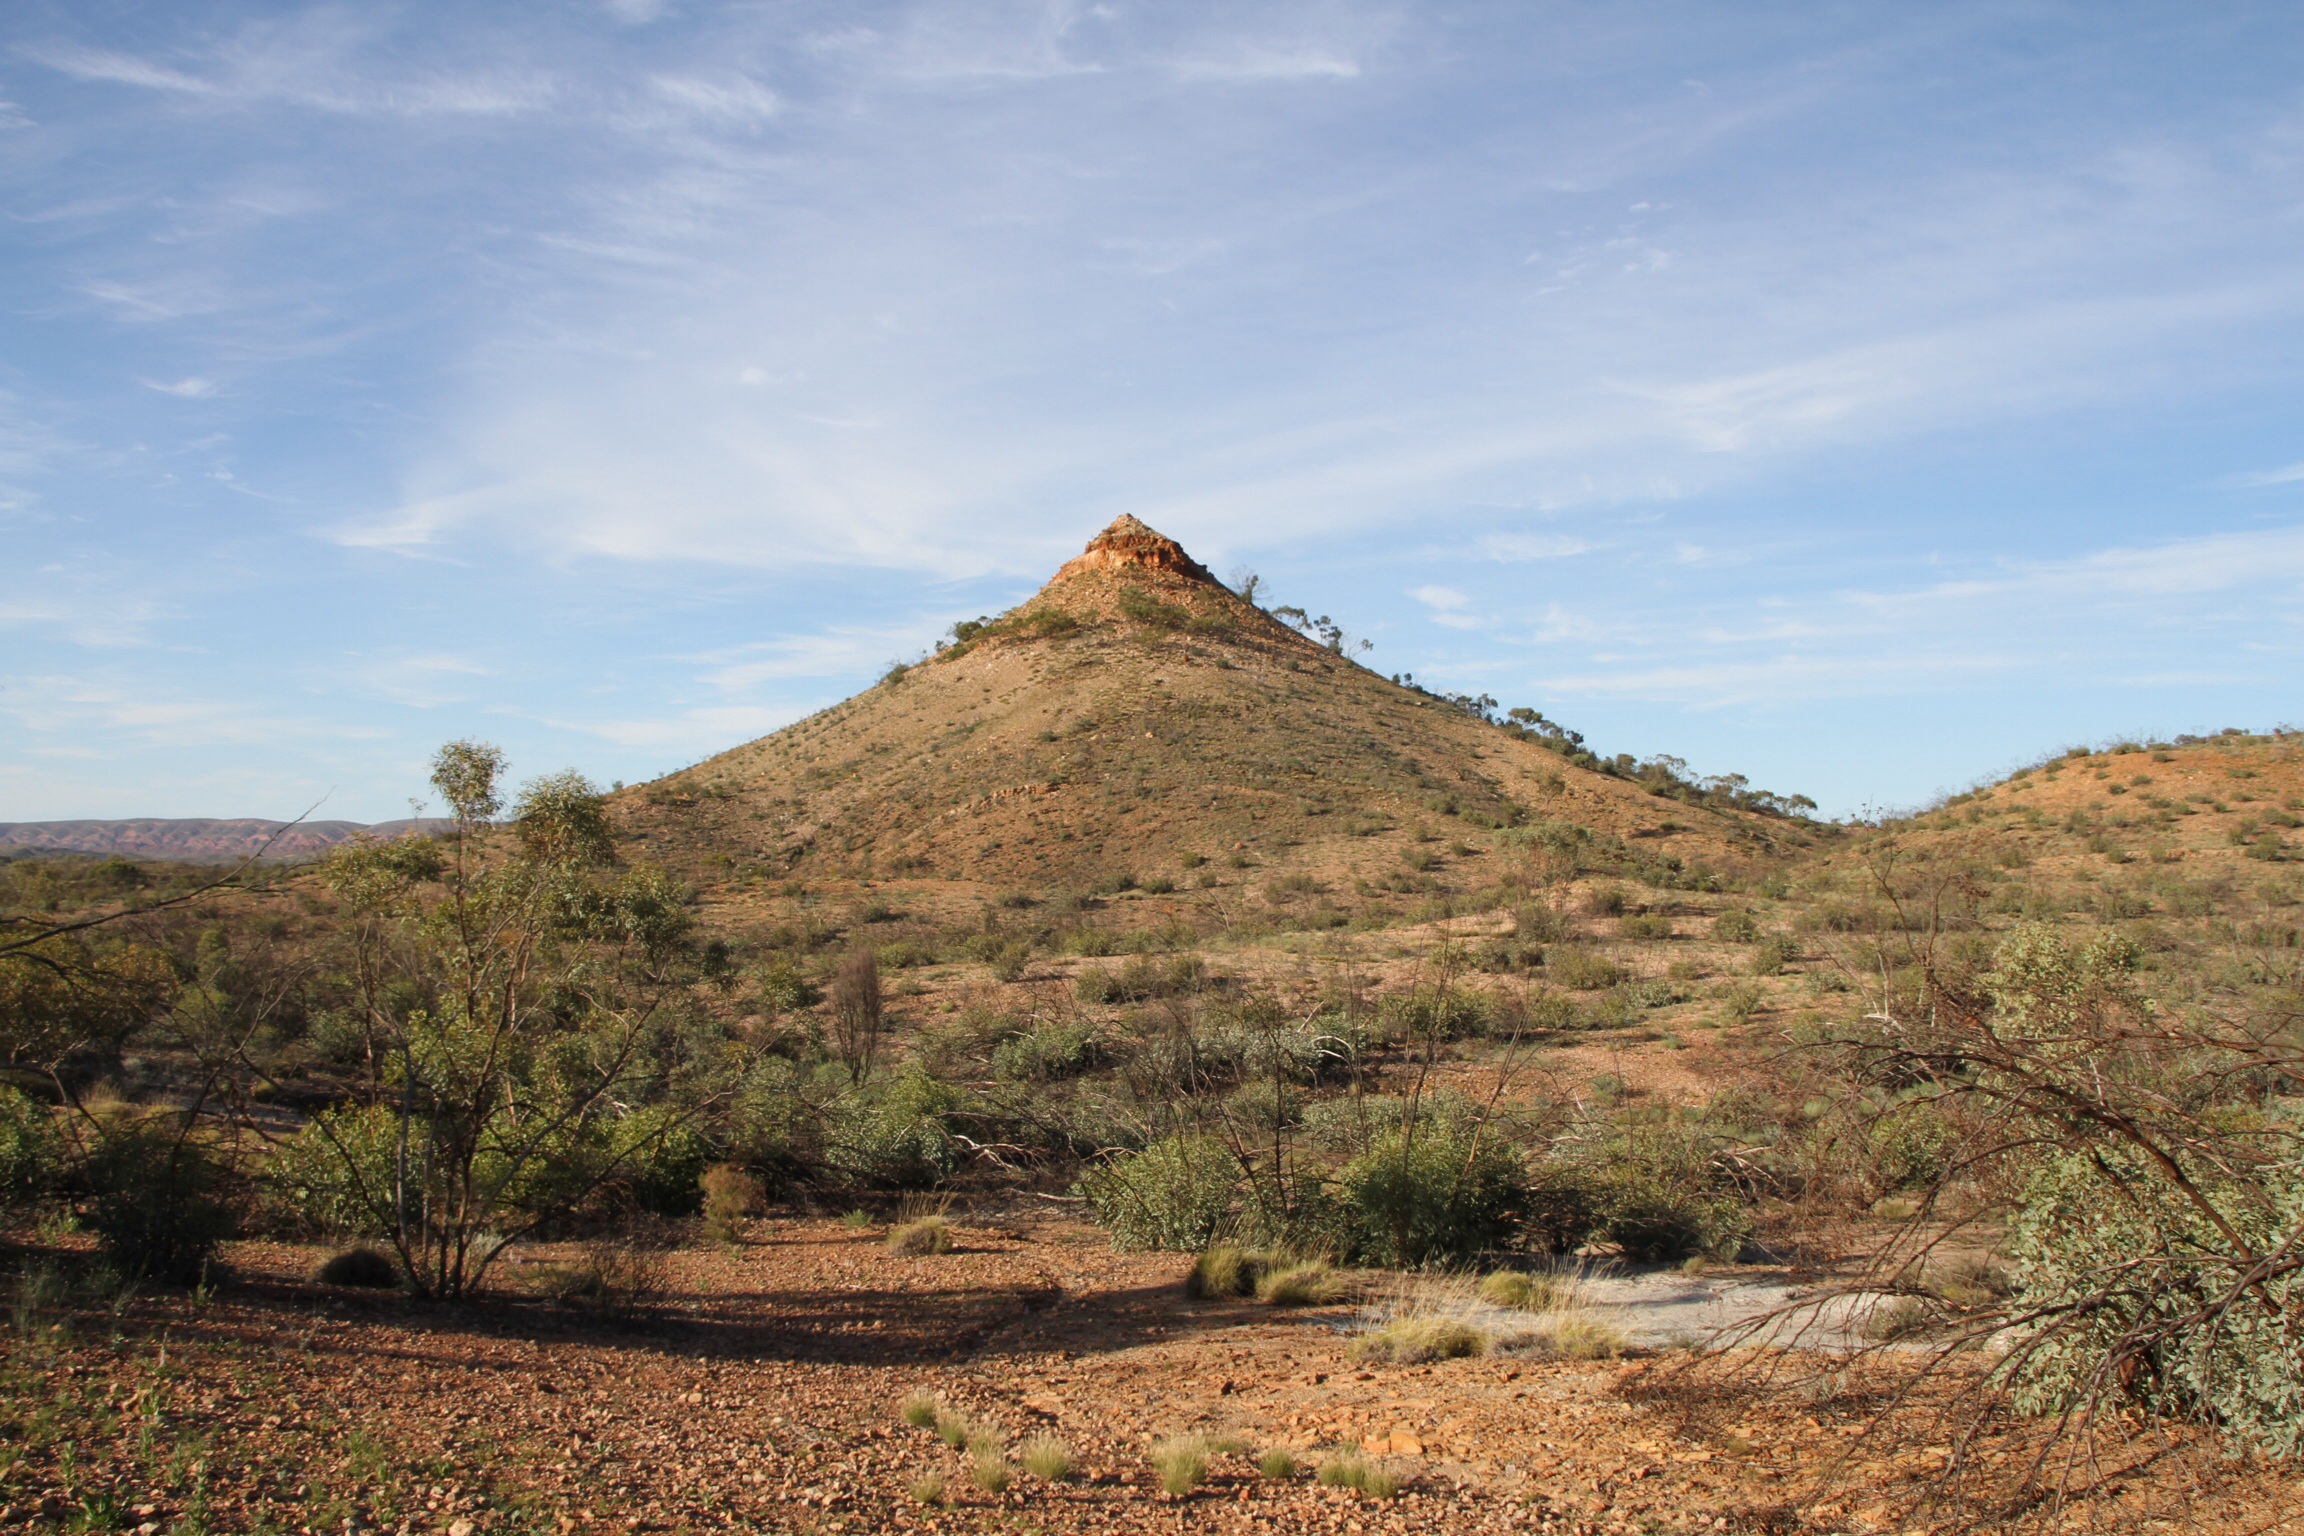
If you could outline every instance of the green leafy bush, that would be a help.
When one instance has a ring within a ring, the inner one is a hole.
[[[1047,1023],[1009,1037],[994,1048],[990,1061],[995,1076],[1008,1081],[1056,1081],[1094,1070],[1103,1063],[1105,1055],[1093,1026],[1085,1023]]]
[[[1209,1246],[1229,1219],[1245,1173],[1231,1150],[1212,1138],[1188,1134],[1169,1137],[1136,1154],[1111,1158],[1091,1169],[1080,1181],[1081,1192],[1089,1199],[1100,1221],[1111,1230],[1116,1248],[1195,1251]]]
[[[1558,985],[1572,991],[1595,991],[1614,986],[1623,978],[1622,970],[1607,959],[1587,949],[1563,945],[1547,952],[1545,967],[1548,978]]]
[[[315,1120],[277,1146],[260,1179],[267,1206],[307,1233],[328,1238],[384,1236],[394,1229],[394,1178],[399,1119],[388,1107],[374,1106],[323,1111]]]
[[[1472,1257],[1502,1245],[1513,1231],[1528,1182],[1518,1156],[1493,1134],[1481,1135],[1474,1127],[1427,1119],[1415,1125],[1388,1130],[1374,1137],[1367,1151],[1340,1169],[1334,1182],[1349,1257],[1361,1262],[1407,1267]]]
[[[1728,909],[1717,914],[1711,923],[1711,937],[1725,943],[1752,943],[1759,937],[1758,923],[1749,912],[1739,909]]]
[[[926,1187],[946,1178],[958,1164],[958,1151],[945,1118],[960,1104],[959,1091],[914,1069],[878,1089],[857,1092],[835,1102],[828,1111],[824,1161],[831,1171],[853,1185],[888,1187]]]
[[[56,1186],[61,1172],[60,1141],[48,1108],[11,1087],[0,1087],[0,1203],[14,1204],[38,1200]]]

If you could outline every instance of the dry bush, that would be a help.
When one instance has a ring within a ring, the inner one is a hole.
[[[643,1309],[662,1297],[667,1277],[670,1237],[651,1223],[587,1240],[575,1261],[537,1266],[532,1283],[538,1295],[563,1304],[590,1304],[613,1312]]]
[[[877,955],[869,948],[860,946],[843,959],[833,979],[830,998],[833,1049],[848,1068],[851,1082],[860,1082],[869,1072],[876,1054],[884,1015]]]
[[[1195,1299],[1219,1299],[1249,1296],[1256,1293],[1259,1282],[1270,1263],[1269,1256],[1226,1244],[1210,1246],[1200,1254],[1185,1282],[1186,1295]]]
[[[885,1243],[890,1252],[907,1257],[929,1256],[950,1252],[955,1242],[949,1225],[941,1216],[929,1216],[894,1227]]]
[[[708,1168],[700,1181],[704,1197],[703,1221],[706,1234],[719,1242],[733,1244],[740,1240],[743,1222],[765,1207],[766,1193],[759,1179],[740,1167],[728,1163]]]

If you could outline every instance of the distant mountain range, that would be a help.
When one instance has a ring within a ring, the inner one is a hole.
[[[74,853],[184,862],[235,862],[262,850],[265,862],[310,859],[359,834],[388,839],[413,831],[435,831],[453,825],[443,818],[403,819],[374,825],[332,820],[292,824],[263,819],[141,818],[137,819],[0,823],[0,857],[39,853]]]

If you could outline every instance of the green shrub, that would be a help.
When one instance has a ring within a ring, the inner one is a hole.
[[[1395,1038],[1452,1040],[1486,1033],[1490,1023],[1488,999],[1479,994],[1452,987],[1392,994],[1379,1001],[1379,1015],[1385,1033]]]
[[[924,1393],[915,1392],[908,1395],[899,1405],[899,1416],[906,1425],[916,1428],[931,1429],[936,1425],[938,1409],[934,1398]]]
[[[646,1104],[603,1125],[601,1132],[604,1142],[600,1155],[608,1176],[602,1192],[616,1195],[631,1207],[653,1214],[673,1216],[694,1214],[703,1202],[702,1180],[712,1151],[698,1128],[673,1109]]]
[[[1264,1453],[1258,1458],[1257,1465],[1260,1475],[1270,1480],[1285,1480],[1293,1478],[1299,1469],[1294,1457],[1287,1450],[1275,1448]]]
[[[927,1187],[942,1181],[957,1166],[958,1152],[945,1118],[960,1104],[959,1091],[916,1069],[888,1082],[842,1097],[828,1110],[824,1159],[831,1171],[850,1184],[873,1187]]]
[[[1711,937],[1720,942],[1741,944],[1754,942],[1759,936],[1758,924],[1749,912],[1739,909],[1727,909],[1716,915],[1711,924]]]
[[[173,1285],[191,1286],[202,1282],[216,1250],[236,1227],[236,1214],[225,1193],[225,1173],[204,1146],[189,1137],[173,1116],[117,1123],[107,1129],[86,1171],[93,1198],[88,1219],[105,1257],[123,1273]]]
[[[1008,1081],[1056,1081],[1092,1071],[1104,1064],[1105,1053],[1092,1025],[1084,1023],[1048,1023],[1012,1036],[995,1047],[989,1060],[995,1076]]]
[[[1428,1119],[1417,1125],[1388,1130],[1373,1138],[1367,1151],[1338,1170],[1337,1199],[1349,1256],[1359,1262],[1400,1267],[1467,1258],[1500,1246],[1511,1233],[1528,1183],[1518,1157],[1493,1134],[1482,1135],[1471,1125]]]
[[[1749,969],[1753,976],[1768,976],[1780,973],[1787,964],[1798,957],[1797,947],[1785,936],[1771,935],[1759,940],[1752,952]]]
[[[1113,1157],[1091,1169],[1080,1181],[1080,1187],[1119,1248],[1190,1251],[1208,1248],[1229,1217],[1245,1174],[1231,1150],[1212,1138],[1188,1134],[1170,1137],[1136,1154]]]
[[[1674,926],[1670,918],[1660,915],[1650,914],[1624,917],[1618,921],[1617,930],[1619,938],[1635,942],[1668,940],[1674,937]]]
[[[1626,1170],[1610,1180],[1602,1232],[1628,1258],[1642,1262],[1678,1261],[1699,1254],[1732,1256],[1748,1229],[1748,1219],[1740,1202],[1730,1195],[1689,1188],[1633,1170]]]
[[[275,1148],[260,1180],[267,1204],[309,1234],[328,1238],[384,1236],[394,1229],[394,1178],[399,1120],[386,1106],[329,1110]]]
[[[1882,1112],[1864,1129],[1864,1151],[1874,1195],[1881,1196],[1930,1187],[1942,1176],[1957,1138],[1936,1104],[1925,1096],[1906,1099]]]
[[[0,1086],[0,1203],[11,1205],[39,1200],[55,1187],[61,1174],[61,1146],[50,1109],[12,1087]]]

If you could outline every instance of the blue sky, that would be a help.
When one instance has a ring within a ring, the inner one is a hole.
[[[1545,709],[1611,751],[1664,752],[1847,812],[1910,804],[2069,742],[2298,721],[2304,602],[2304,15],[2285,5],[1982,4],[720,4],[694,0],[297,6],[16,1],[0,29],[0,816],[403,815],[436,743],[467,734],[502,742],[518,769],[640,781],[846,696],[952,623],[1020,600],[1108,519],[1128,511],[1374,642],[1370,666]]]

